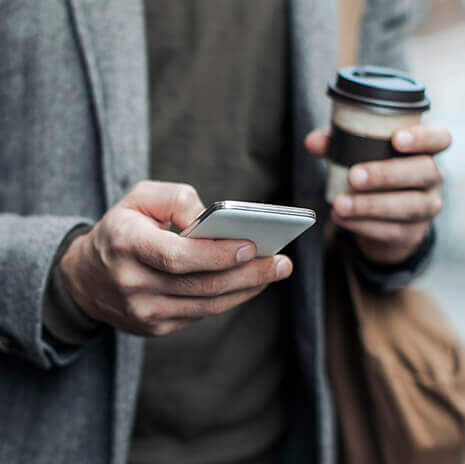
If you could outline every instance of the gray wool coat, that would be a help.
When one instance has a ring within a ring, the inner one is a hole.
[[[134,184],[147,176],[148,146],[147,89],[142,0],[0,0],[0,462],[11,464],[34,463],[123,464],[126,460],[141,364],[142,340],[129,334],[109,332],[78,350],[53,348],[42,337],[42,310],[47,284],[57,249],[69,231],[78,225],[94,222]],[[329,103],[325,95],[326,84],[335,70],[335,0],[290,0],[292,38],[294,149],[294,203],[313,207],[324,218],[324,165],[306,154],[301,143],[306,132],[328,122]],[[300,409],[308,416],[300,429],[304,442],[310,443],[314,462],[324,464],[333,462],[335,445],[332,407],[324,366],[321,290],[322,226],[316,227],[298,241],[292,310],[304,394]],[[362,62],[398,66],[402,60],[401,45],[407,11],[406,0],[369,0],[362,39]]]

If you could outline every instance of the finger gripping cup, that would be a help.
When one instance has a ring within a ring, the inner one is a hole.
[[[331,136],[328,154],[329,163],[326,196],[327,201],[331,203],[338,194],[351,191],[348,179],[349,169],[355,164],[372,161],[383,160],[398,156],[405,156],[394,149],[391,142],[394,131],[420,123],[424,112],[430,108],[430,102],[426,95],[424,84],[405,73],[393,69],[371,66],[346,67],[339,71],[335,82],[328,86],[328,94],[333,100]]]

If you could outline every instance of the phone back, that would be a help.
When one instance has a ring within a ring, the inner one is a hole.
[[[183,235],[192,238],[225,239],[244,239],[252,241],[256,244],[259,257],[271,256],[277,253],[309,228],[316,223],[315,218],[303,216],[256,211],[249,211],[233,209],[218,209]]]

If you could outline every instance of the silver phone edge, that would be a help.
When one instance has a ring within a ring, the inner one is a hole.
[[[315,221],[312,226],[317,222],[317,219],[315,211],[305,208],[293,207],[278,205],[273,205],[260,203],[244,202],[226,200],[214,202],[207,208],[185,229],[179,235],[186,238],[199,224],[210,216],[215,212],[224,209],[244,211],[260,212],[285,215],[286,216],[296,216],[309,218]]]

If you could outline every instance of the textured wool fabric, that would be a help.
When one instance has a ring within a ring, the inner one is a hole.
[[[0,462],[46,464],[125,464],[141,367],[142,345],[140,338],[117,332],[107,334],[78,350],[55,349],[41,338],[42,304],[54,257],[66,234],[79,224],[93,223],[138,180],[148,177],[148,121],[145,43],[141,0],[20,0],[1,0],[0,5],[0,193],[0,282],[0,399]],[[293,203],[314,207],[324,219],[324,164],[311,158],[302,146],[303,135],[312,128],[328,124],[329,105],[324,90],[334,71],[334,0],[290,0],[290,16],[294,136]],[[287,309],[292,315],[302,377],[297,385],[305,389],[295,413],[296,427],[288,448],[294,462],[302,462],[301,450],[307,446],[314,462],[321,464],[331,463],[334,452],[333,417],[324,361],[321,292],[322,227],[316,227],[298,241],[293,297]],[[406,24],[396,19],[407,10],[405,0],[370,0],[363,31],[362,61],[396,66],[402,62],[401,40]]]

